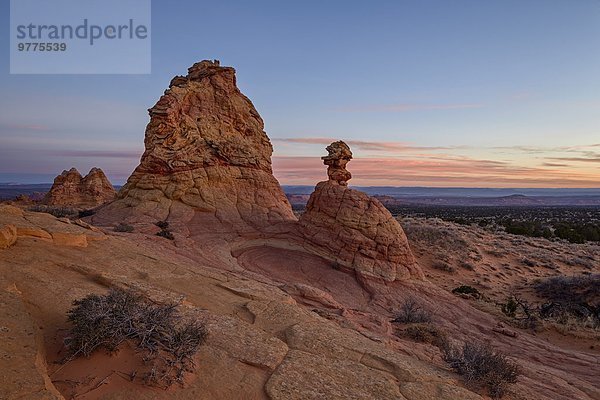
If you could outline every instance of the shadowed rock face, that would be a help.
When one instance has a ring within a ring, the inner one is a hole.
[[[82,177],[76,168],[72,168],[68,171],[64,171],[58,176],[55,179],[52,187],[43,200],[44,204],[55,206],[92,207],[114,200],[116,192],[102,170],[98,168],[92,168],[86,177]]]
[[[179,202],[195,211],[212,212],[220,220],[234,223],[240,219],[253,225],[263,226],[278,221],[295,219],[288,201],[272,173],[271,162],[272,146],[264,130],[264,122],[248,98],[241,93],[236,85],[235,70],[230,67],[221,67],[218,62],[202,61],[189,68],[188,75],[175,77],[156,105],[149,110],[151,119],[145,132],[145,151],[139,164],[118,195],[130,207],[139,207],[145,213],[160,217],[166,216],[173,202]]]
[[[300,232],[306,239],[310,250],[327,258],[333,258],[342,266],[353,269],[362,276],[390,281],[414,278],[422,278],[423,274],[416,262],[401,226],[378,200],[362,192],[348,188],[346,182],[352,175],[344,168],[352,156],[349,147],[344,142],[338,141],[327,147],[329,155],[323,158],[325,164],[329,166],[328,170],[329,180],[319,183],[310,197],[306,210],[300,219]]]

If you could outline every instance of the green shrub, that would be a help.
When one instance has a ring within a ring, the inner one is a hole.
[[[466,285],[462,285],[452,290],[453,295],[454,294],[462,294],[471,296],[476,298],[480,298],[481,294],[478,289],[475,288],[471,286]]]
[[[501,309],[504,314],[512,318],[515,318],[519,303],[516,301],[514,297],[510,297],[505,303],[501,305]]]
[[[163,230],[165,230],[169,227],[169,223],[166,221],[157,221],[155,224],[155,225]]]
[[[174,240],[175,238],[171,231],[162,229],[164,230],[162,230],[156,233],[156,235],[170,240]]]
[[[89,209],[85,210],[79,211],[78,217],[81,218],[83,218],[91,216],[95,214],[96,212],[96,211],[92,209]]]

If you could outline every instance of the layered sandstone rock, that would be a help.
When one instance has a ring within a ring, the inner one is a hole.
[[[17,230],[15,226],[11,224],[0,226],[0,249],[4,249],[10,247],[16,242],[17,238]]]
[[[73,221],[66,218],[57,218],[47,213],[43,213],[24,211],[19,208],[9,205],[0,205],[0,249],[7,248],[24,239],[29,239],[51,243],[57,246],[80,247],[87,247],[89,242],[105,240],[106,236],[97,229],[79,220]]]
[[[204,212],[213,213],[219,221],[233,223],[243,221],[255,226],[265,226],[278,221],[295,219],[288,201],[272,173],[271,162],[272,146],[264,130],[263,121],[251,102],[236,86],[235,70],[230,67],[221,67],[217,61],[202,61],[189,68],[188,75],[175,77],[166,91],[154,107],[149,110],[150,120],[145,132],[145,150],[140,163],[119,193],[120,200],[112,208],[123,205],[129,208],[136,208],[145,214],[160,218],[172,217],[171,211],[174,206],[180,210],[182,205],[195,213]]]
[[[115,200],[116,192],[104,173],[100,168],[92,168],[88,174],[84,178],[76,168],[72,168],[68,171],[64,171],[58,176],[55,179],[52,187],[43,200],[44,204],[55,206],[93,207]]]
[[[347,163],[352,159],[352,153],[348,145],[342,141],[338,141],[333,143],[326,148],[329,154],[321,158],[328,167],[327,171],[329,180],[334,181],[343,186],[347,186],[347,181],[351,179],[352,175],[346,168]]]
[[[352,156],[349,147],[343,142],[335,142],[327,148],[330,154],[323,158],[325,164],[329,166],[328,173],[330,180],[319,183],[310,198],[305,212],[300,219],[300,231],[306,241],[306,247],[313,252],[336,262],[341,266],[352,269],[362,276],[390,281],[412,278],[422,278],[423,274],[416,262],[401,226],[384,206],[377,200],[362,192],[348,188],[346,182],[351,176],[345,166]]]

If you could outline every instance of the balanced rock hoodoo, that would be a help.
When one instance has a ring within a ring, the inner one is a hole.
[[[44,204],[55,206],[94,207],[105,203],[115,199],[116,192],[104,173],[100,168],[92,168],[88,174],[84,178],[76,168],[72,168],[68,171],[64,171],[56,177],[50,190],[43,199]]]
[[[329,180],[319,183],[311,195],[304,214],[300,217],[300,231],[306,241],[305,246],[311,251],[336,262],[341,266],[348,268],[365,277],[390,281],[414,278],[422,278],[423,274],[411,251],[403,229],[386,208],[377,200],[364,193],[347,187],[347,181],[352,175],[345,169],[352,156],[350,149],[343,141],[337,141],[327,147],[329,155],[322,158],[328,167]]]

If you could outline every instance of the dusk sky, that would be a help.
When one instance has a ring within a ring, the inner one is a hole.
[[[75,165],[83,174],[95,165],[103,169],[114,183],[122,184],[137,164],[143,149],[144,128],[149,119],[147,111],[159,98],[174,75],[185,75],[189,66],[202,59],[219,59],[223,65],[236,67],[239,89],[252,100],[265,122],[265,129],[274,146],[273,163],[275,174],[282,184],[313,185],[327,176],[319,156],[326,154],[324,147],[334,139],[347,140],[356,158],[347,166],[354,176],[351,184],[365,186],[566,187],[600,187],[600,0],[314,1],[152,1],[152,73],[148,75],[9,75],[9,57],[0,58],[0,182],[50,182],[55,175]],[[0,47],[3,54],[9,55],[9,1],[0,2],[3,25]]]

